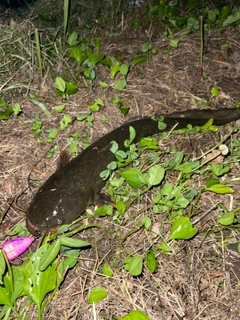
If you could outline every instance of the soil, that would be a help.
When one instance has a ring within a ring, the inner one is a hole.
[[[49,24],[40,20],[37,15],[44,9],[52,13],[49,2],[41,0],[26,8],[10,9],[0,7],[0,38],[3,43],[9,37],[8,57],[5,46],[2,52],[0,92],[1,96],[9,105],[18,102],[23,110],[19,117],[13,116],[0,123],[1,136],[0,155],[0,209],[4,216],[0,231],[0,240],[4,241],[9,231],[19,223],[25,224],[25,215],[18,207],[26,210],[40,183],[44,182],[55,170],[59,152],[68,147],[68,139],[71,133],[78,132],[81,137],[78,147],[79,152],[83,149],[86,141],[91,142],[128,120],[129,116],[156,115],[194,108],[212,108],[233,107],[240,99],[240,27],[229,27],[205,34],[203,64],[200,63],[200,37],[198,33],[185,36],[180,33],[173,35],[180,40],[178,46],[169,50],[169,40],[161,37],[164,28],[158,20],[143,20],[142,27],[135,29],[131,27],[131,19],[144,16],[145,7],[138,8],[131,17],[123,16],[114,20],[113,26],[103,31],[104,14],[98,20],[94,7],[102,6],[99,2],[83,1],[84,13],[74,13],[70,20],[70,25],[85,38],[99,37],[101,41],[101,51],[109,57],[121,57],[121,61],[128,61],[137,56],[142,55],[141,46],[150,40],[157,54],[149,53],[149,62],[134,66],[127,78],[127,89],[120,91],[111,88],[104,90],[99,87],[98,81],[111,82],[108,69],[100,65],[97,69],[97,81],[89,88],[84,78],[75,74],[66,53],[63,59],[56,58],[56,65],[44,71],[44,77],[40,76],[35,55],[32,62],[25,57],[31,58],[31,42],[34,36],[34,31],[37,27],[44,38],[52,37],[52,28],[59,30],[62,18],[57,17]],[[223,230],[217,227],[217,204],[222,203],[227,207],[240,208],[239,161],[232,164],[228,177],[235,195],[218,195],[206,193],[193,211],[193,219],[201,231],[192,241],[175,241],[171,243],[172,254],[158,253],[157,271],[152,275],[145,266],[142,276],[133,277],[123,268],[122,261],[126,253],[142,255],[149,249],[157,246],[162,241],[158,231],[161,226],[163,239],[169,232],[169,225],[160,223],[165,220],[151,211],[153,194],[156,190],[146,194],[131,206],[120,226],[109,218],[98,218],[93,215],[88,222],[95,223],[115,232],[111,234],[97,228],[81,232],[79,238],[91,242],[93,248],[82,251],[77,266],[68,272],[64,281],[44,314],[43,319],[111,319],[122,317],[132,310],[142,310],[151,320],[168,319],[176,320],[213,319],[240,320],[240,255],[237,249],[239,230]],[[63,103],[53,86],[56,70],[62,70],[61,77],[80,86],[80,90],[65,101],[67,114],[73,117],[86,112],[89,103],[101,97],[105,105],[94,117],[93,127],[89,127],[85,122],[75,121],[64,130],[53,143],[39,143],[35,135],[29,128],[37,113],[43,121],[42,131],[58,126],[62,116],[54,111],[53,107]],[[191,135],[178,135],[168,139],[161,145],[163,150],[183,151],[193,159],[206,150],[218,143],[230,130],[232,126],[225,126],[214,133]],[[95,305],[88,304],[87,299],[90,289],[98,285],[108,289],[108,297]],[[124,116],[111,100],[115,95],[131,108],[128,116]],[[146,213],[152,218],[154,234],[138,226]],[[41,101],[52,115],[48,118],[31,99],[30,94],[37,95],[35,100]],[[102,273],[103,262],[108,262],[113,270],[113,277],[104,277]],[[22,44],[22,56],[25,60],[17,66],[16,54],[21,61],[21,56],[13,51],[16,42]],[[27,312],[28,319],[37,319],[37,309],[32,305]],[[214,85],[220,89],[220,95],[212,98],[211,89]],[[47,158],[46,154],[56,144],[57,153],[51,158]],[[92,32],[81,27],[87,16]],[[193,177],[194,184],[205,185],[200,177]],[[19,301],[18,309],[24,308],[25,298]],[[122,241],[129,231],[131,233],[120,247]],[[239,133],[235,132],[234,139],[239,140]],[[11,57],[16,63],[7,63]],[[179,177],[171,176],[173,182]],[[30,250],[35,251],[37,243]],[[90,206],[89,211],[93,212],[94,208]],[[222,50],[224,44],[228,49]],[[145,214],[136,215],[140,211]]]

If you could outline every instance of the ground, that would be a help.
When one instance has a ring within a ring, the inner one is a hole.
[[[97,17],[91,2],[82,4],[86,11],[77,17],[77,13],[73,14],[69,25],[83,37],[100,37],[101,51],[109,57],[121,56],[121,61],[130,61],[132,57],[142,55],[142,43],[151,43],[157,54],[150,53],[148,62],[134,66],[127,78],[127,88],[119,92],[112,88],[104,90],[99,87],[98,81],[110,83],[109,72],[101,65],[97,70],[97,81],[90,87],[82,76],[77,76],[66,54],[56,58],[56,65],[45,62],[44,76],[40,77],[33,41],[35,28],[39,29],[42,39],[52,41],[53,31],[61,29],[61,18],[56,18],[51,25],[38,19],[38,12],[51,12],[52,8],[47,2],[37,1],[34,5],[16,10],[1,8],[0,21],[2,49],[0,93],[2,98],[10,105],[17,102],[21,105],[22,113],[17,117],[13,115],[6,121],[1,121],[0,204],[1,212],[4,216],[1,227],[1,241],[5,240],[9,231],[19,223],[25,224],[25,215],[19,208],[26,210],[37,189],[55,170],[59,152],[67,147],[70,134],[77,131],[81,137],[78,147],[79,152],[83,149],[85,141],[92,142],[129,119],[109,100],[117,96],[130,107],[130,116],[156,115],[196,108],[211,108],[234,107],[235,103],[240,101],[240,47],[240,27],[230,27],[205,33],[203,65],[200,61],[200,34],[196,33],[186,36],[180,33],[174,35],[179,41],[177,48],[170,48],[168,38],[162,38],[163,28],[158,20],[144,20],[141,28],[133,29],[127,15],[114,20],[113,27],[103,32],[101,24],[105,16]],[[237,249],[239,229],[221,228],[217,225],[217,206],[220,202],[229,208],[239,208],[240,199],[238,159],[231,166],[227,179],[234,190],[234,195],[218,195],[207,192],[193,209],[192,217],[201,232],[191,241],[178,240],[171,243],[172,254],[157,253],[157,270],[152,275],[146,267],[140,277],[133,277],[123,268],[122,261],[126,253],[142,255],[149,249],[157,246],[169,231],[169,226],[160,214],[156,215],[151,209],[154,190],[146,194],[129,208],[121,224],[114,222],[110,217],[100,218],[92,216],[87,222],[98,224],[108,230],[115,230],[113,234],[97,228],[81,232],[79,237],[91,243],[92,248],[81,252],[78,265],[68,272],[64,281],[44,313],[43,319],[114,319],[114,316],[122,317],[132,310],[142,310],[151,320],[168,319],[228,319],[235,320],[240,319],[240,290],[239,253]],[[62,104],[62,99],[56,95],[56,90],[53,86],[54,76],[59,75],[80,86],[80,90],[65,101],[67,114],[73,117],[87,111],[87,105],[100,97],[106,106],[94,115],[93,128],[81,121],[75,121],[63,131],[53,143],[39,143],[35,134],[29,129],[36,114],[40,115],[43,122],[42,132],[59,124],[63,116],[53,111],[54,106]],[[220,141],[231,130],[232,126],[225,126],[214,133],[171,136],[161,143],[162,151],[169,150],[168,155],[174,156],[172,149],[182,150],[193,158]],[[109,293],[107,298],[93,305],[87,303],[87,299],[90,289],[98,285],[106,288]],[[152,220],[154,232],[150,233],[138,225],[147,211]],[[52,116],[48,118],[33,101],[29,94],[38,94],[36,99],[44,104]],[[113,277],[103,277],[102,268],[104,262],[108,262],[113,270]],[[37,309],[32,304],[27,311],[26,319],[37,319]],[[142,17],[145,10],[143,6],[132,14],[131,18]],[[46,154],[55,144],[57,152],[52,158],[47,158]],[[205,184],[200,175],[192,178],[194,185]],[[217,86],[221,94],[214,98],[211,93],[211,88]],[[88,16],[91,32],[81,26]],[[230,146],[233,139],[240,140],[237,132],[225,143]],[[18,302],[19,311],[24,307],[25,298]],[[177,181],[178,177],[173,175],[168,178]],[[162,233],[156,232],[161,225]],[[94,208],[90,207],[88,212],[93,212]],[[223,51],[223,45],[227,45],[227,49]],[[96,7],[102,4],[96,1]],[[30,250],[35,251],[34,245]]]

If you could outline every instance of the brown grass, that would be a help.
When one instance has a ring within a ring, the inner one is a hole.
[[[173,50],[171,55],[167,53],[168,39],[161,39],[161,28],[158,21],[152,23],[144,22],[143,27],[137,30],[132,30],[130,20],[126,16],[107,31],[118,33],[118,37],[109,37],[102,28],[101,19],[88,18],[95,26],[90,33],[82,28],[82,20],[75,13],[69,22],[83,37],[100,37],[102,46],[101,51],[111,57],[121,53],[122,61],[128,61],[133,56],[142,55],[141,46],[152,34],[152,42],[158,53],[150,57],[149,62],[135,67],[129,73],[127,90],[116,92],[113,88],[103,92],[96,83],[92,88],[85,87],[87,81],[76,75],[65,51],[56,55],[55,65],[43,49],[44,78],[39,76],[34,39],[34,28],[39,27],[43,42],[53,38],[53,31],[37,18],[37,14],[48,2],[37,1],[35,6],[25,11],[2,13],[0,25],[1,38],[1,79],[0,86],[1,98],[8,103],[19,102],[22,109],[19,119],[13,115],[6,121],[1,121],[0,168],[0,207],[2,213],[6,213],[1,227],[1,241],[6,240],[8,231],[20,222],[24,224],[24,215],[15,205],[9,205],[15,197],[19,206],[26,209],[37,188],[36,182],[44,182],[55,169],[58,153],[51,159],[46,158],[46,153],[56,144],[58,152],[67,147],[67,140],[71,133],[78,131],[83,138],[92,141],[124,122],[125,118],[108,99],[117,96],[130,106],[131,116],[167,113],[196,107],[191,99],[211,101],[211,108],[234,106],[235,101],[240,101],[239,54],[240,29],[231,27],[205,35],[204,69],[209,75],[207,79],[202,80],[199,58],[200,42],[199,35],[195,34],[187,37],[176,35],[180,40],[178,48]],[[150,192],[129,209],[121,226],[117,224],[109,217],[102,220],[93,216],[90,220],[116,232],[112,235],[98,229],[82,232],[80,237],[92,243],[92,249],[82,251],[77,266],[69,272],[45,314],[44,319],[114,319],[114,316],[122,317],[132,310],[142,310],[151,320],[168,319],[198,320],[203,319],[240,319],[240,292],[239,253],[236,247],[239,242],[239,229],[221,228],[217,222],[219,211],[215,209],[218,203],[223,203],[229,210],[239,207],[239,158],[231,162],[231,171],[226,177],[228,184],[235,190],[235,194],[222,196],[206,193],[193,210],[196,224],[201,232],[191,241],[174,241],[170,243],[172,254],[164,254],[157,250],[158,263],[156,272],[152,275],[145,266],[143,275],[134,278],[123,269],[122,261],[129,253],[144,256],[146,250],[157,247],[171,230],[166,217],[152,213],[152,198],[157,189]],[[66,79],[84,87],[65,101],[66,113],[72,116],[86,112],[89,103],[100,97],[105,103],[105,107],[95,115],[94,126],[90,128],[82,122],[76,121],[58,136],[56,143],[38,143],[35,135],[29,128],[36,114],[40,115],[43,122],[43,133],[42,140],[46,141],[46,129],[58,126],[62,116],[53,111],[53,107],[62,103],[60,98],[56,97],[53,85],[56,70],[61,70]],[[172,152],[173,148],[186,152],[193,158],[219,141],[230,130],[227,126],[215,134],[189,136],[180,135],[166,140],[161,147]],[[87,300],[90,289],[99,284],[108,290],[108,297],[95,305],[88,305]],[[153,222],[153,233],[139,227],[131,233],[147,212]],[[37,106],[32,103],[29,93],[38,95],[37,100],[42,101],[51,114],[51,118],[46,117]],[[111,83],[107,69],[99,66],[97,80]],[[113,270],[113,276],[108,278],[102,274],[103,262],[108,262]],[[205,177],[196,176],[189,182],[198,187],[204,186]],[[218,86],[223,94],[213,99],[210,93],[211,86]],[[36,308],[31,305],[26,318],[36,319]],[[26,298],[21,298],[18,303],[19,312],[26,304]],[[222,52],[221,45],[226,43],[231,50]],[[231,145],[232,139],[240,140],[237,132],[226,144]],[[59,20],[55,18],[53,27],[60,26]],[[122,248],[121,240],[130,231]],[[176,181],[177,177],[169,175],[167,179]],[[103,121],[102,115],[108,116],[109,122]],[[79,146],[80,151],[84,145],[81,139]],[[143,210],[141,215],[135,214]]]

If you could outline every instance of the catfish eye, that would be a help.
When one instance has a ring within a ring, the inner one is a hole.
[[[37,239],[41,237],[42,236],[42,232],[40,230],[36,230],[34,233],[35,238]]]

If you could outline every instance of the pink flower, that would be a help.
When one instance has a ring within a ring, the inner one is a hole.
[[[9,261],[13,260],[19,256],[30,247],[30,246],[35,239],[34,237],[27,237],[23,238],[16,238],[8,241],[0,245],[5,252],[7,257]]]

